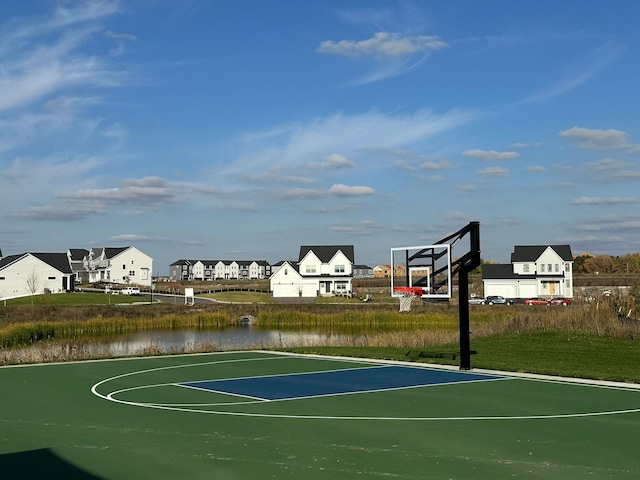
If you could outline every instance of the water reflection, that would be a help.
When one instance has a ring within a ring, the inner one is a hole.
[[[253,327],[239,327],[221,330],[205,331],[197,330],[175,331],[156,331],[132,333],[96,342],[98,348],[108,348],[113,355],[120,356],[134,355],[150,348],[154,348],[164,351],[188,351],[208,346],[212,349],[225,350],[256,348],[270,348],[324,344],[342,341],[348,336],[346,334],[316,331],[291,331],[260,329]]]

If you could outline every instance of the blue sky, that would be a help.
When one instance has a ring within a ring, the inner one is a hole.
[[[65,251],[70,248],[134,245],[154,258],[156,272],[166,274],[170,263],[180,258],[281,260],[296,258],[300,245],[354,244],[357,264],[388,263],[390,247],[430,244],[475,220],[481,222],[482,258],[507,263],[514,245],[570,243],[573,253],[621,255],[640,251],[640,98],[639,3],[634,1],[492,2],[463,1],[249,0],[219,1],[210,0],[64,1],[34,0],[0,3],[0,248],[5,255],[31,251]]]

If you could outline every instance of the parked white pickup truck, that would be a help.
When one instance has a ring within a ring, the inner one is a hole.
[[[137,287],[126,287],[120,290],[120,294],[125,295],[140,295],[140,289]]]

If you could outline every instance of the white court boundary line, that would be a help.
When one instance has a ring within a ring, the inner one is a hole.
[[[192,364],[167,366],[131,372],[104,379],[92,386],[91,391],[94,395],[109,401],[132,406],[191,413],[246,417],[294,419],[336,420],[430,421],[512,420],[523,420],[579,418],[616,415],[640,412],[640,408],[590,412],[559,414],[537,415],[487,416],[418,417],[362,416],[302,415],[282,414],[271,414],[247,412],[233,412],[221,410],[204,410],[185,407],[200,406],[234,406],[270,403],[274,400],[265,400],[242,402],[232,402],[220,404],[184,404],[185,406],[166,404],[127,401],[115,398],[118,393],[162,386],[174,386],[179,384],[172,383],[141,386],[118,390],[105,395],[96,391],[100,386],[117,379],[155,371],[182,368],[212,364],[270,360],[282,358],[308,358],[380,365],[404,365],[416,368],[427,368],[460,371],[456,367],[427,364],[417,364],[413,362],[402,362],[345,357],[295,354],[282,352],[258,351],[255,352],[276,354],[272,357],[263,357],[203,362]],[[518,373],[500,372],[492,370],[476,369],[473,373],[484,373],[490,375],[498,375],[513,379],[520,378],[528,380],[588,387],[640,392],[640,386],[598,381]]]

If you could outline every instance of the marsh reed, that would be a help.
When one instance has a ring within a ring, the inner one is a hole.
[[[306,336],[287,336],[287,340],[277,339],[243,347],[257,349],[322,346],[387,347],[413,348],[458,342],[458,309],[448,305],[418,305],[407,313],[399,313],[394,306],[355,308],[320,305],[264,306],[255,304],[190,308],[182,306],[103,308],[62,308],[43,311],[26,308],[16,309],[16,315],[7,315],[7,310],[0,310],[0,364],[52,362],[118,356],[99,338],[153,330],[214,330],[236,325],[239,317],[248,313],[256,318],[258,328],[291,331],[309,329],[340,332],[339,336],[319,336],[311,340]],[[623,339],[640,339],[640,327],[622,323],[617,317],[612,305],[580,304],[569,307],[489,306],[474,306],[471,310],[471,338],[538,332],[557,332]],[[142,348],[134,355],[147,355],[225,351],[236,346],[207,342],[199,344],[189,344],[167,350],[152,344]]]

